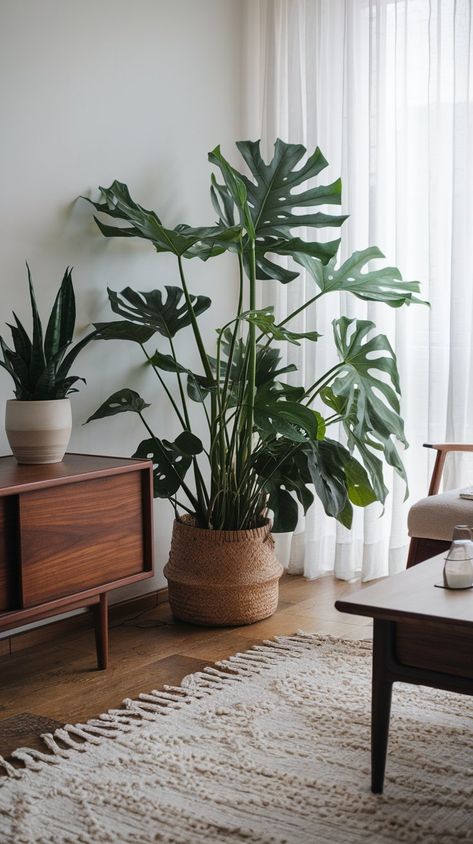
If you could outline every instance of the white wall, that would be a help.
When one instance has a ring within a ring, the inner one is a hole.
[[[1,121],[0,260],[1,334],[12,310],[28,319],[25,258],[32,268],[40,309],[46,316],[66,265],[71,263],[78,307],[78,328],[82,333],[92,321],[113,318],[107,303],[106,285],[118,290],[129,284],[141,290],[178,282],[173,263],[142,241],[105,241],[92,222],[92,208],[77,196],[96,193],[96,185],[108,186],[114,178],[127,182],[136,201],[156,211],[168,226],[183,221],[200,226],[215,221],[208,194],[209,172],[206,153],[219,142],[228,155],[242,133],[241,80],[241,0],[78,0],[0,0],[0,105]],[[82,427],[84,421],[116,388],[133,386],[152,404],[158,434],[171,438],[179,432],[151,374],[142,372],[139,350],[130,345],[116,342],[92,344],[79,358],[73,373],[87,377],[87,385],[72,399],[74,423],[71,450],[129,456],[146,433],[132,414]],[[233,267],[224,257],[208,264],[188,262],[191,291],[209,294],[216,304],[202,319],[205,337],[213,342],[213,330],[231,312],[236,283]],[[155,501],[156,549],[156,577],[134,592],[165,585],[161,567],[166,563],[173,513],[167,501]],[[188,333],[177,336],[181,358],[195,362]],[[1,409],[12,390],[6,373],[0,374]],[[10,451],[0,422],[0,454]]]

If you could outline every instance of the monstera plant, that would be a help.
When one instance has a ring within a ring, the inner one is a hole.
[[[376,333],[373,322],[342,317],[332,322],[332,340],[310,329],[319,299],[339,291],[397,308],[418,301],[418,282],[403,280],[397,268],[371,269],[368,263],[384,256],[375,246],[356,253],[342,263],[337,260],[340,238],[322,241],[304,236],[304,232],[341,226],[347,216],[317,211],[319,207],[341,205],[341,180],[326,185],[314,184],[328,163],[318,148],[307,158],[305,147],[277,140],[272,160],[268,164],[261,158],[259,142],[237,142],[249,176],[231,166],[217,147],[208,155],[218,174],[211,177],[211,198],[218,219],[214,226],[194,228],[183,223],[168,229],[157,215],[134,202],[126,185],[116,180],[109,188],[100,188],[101,199],[93,204],[102,217],[94,217],[104,237],[139,238],[149,242],[158,253],[172,253],[176,259],[178,284],[149,291],[109,290],[110,305],[119,320],[96,325],[100,338],[133,341],[158,380],[160,394],[170,401],[183,432],[170,442],[150,421],[145,400],[129,387],[112,394],[88,421],[126,412],[139,414],[147,434],[134,454],[154,460],[154,496],[170,499],[176,510],[191,513],[198,527],[215,531],[255,529],[272,510],[274,532],[289,531],[296,527],[299,501],[306,512],[317,494],[328,514],[350,528],[354,507],[385,500],[387,489],[383,480],[383,459],[404,479],[404,468],[396,443],[406,444],[399,403],[400,386],[395,356],[387,337]],[[212,260],[227,252],[234,255],[240,283],[236,312],[217,332],[214,346],[210,350],[201,333],[199,316],[212,306],[210,298],[192,293],[187,268],[193,259]],[[335,342],[339,362],[312,383],[297,383],[296,367],[281,360],[284,344],[309,344]],[[304,304],[278,321],[271,307],[257,308],[257,289],[260,279],[283,285],[296,284],[302,267],[312,287]],[[186,329],[194,339],[197,363],[192,369],[178,360],[174,343],[175,334]],[[204,440],[193,431],[192,402],[200,406],[208,431]],[[294,331],[290,323],[305,310],[307,331]],[[341,422],[345,445],[329,435]],[[169,373],[176,378],[176,390],[170,387]]]

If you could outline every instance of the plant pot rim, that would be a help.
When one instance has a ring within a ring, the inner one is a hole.
[[[195,516],[188,514],[185,514],[174,520],[175,527],[191,530],[205,536],[208,541],[222,542],[222,540],[231,541],[241,541],[250,538],[258,539],[266,536],[271,533],[272,522],[269,518],[265,518],[259,527],[240,530],[223,530],[198,527],[195,523]]]
[[[66,397],[61,399],[49,399],[43,400],[39,399],[21,400],[15,398],[11,399],[7,399],[7,403],[11,403],[20,404],[30,405],[34,403],[39,404],[39,403],[46,404],[55,404],[59,402],[70,402],[70,397]]]

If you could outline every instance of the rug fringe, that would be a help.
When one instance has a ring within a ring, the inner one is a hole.
[[[7,776],[13,778],[18,778],[21,776],[21,772],[12,765],[2,756],[0,756],[0,770],[4,770]]]
[[[51,733],[42,734],[41,738],[48,752],[22,747],[12,751],[11,758],[22,763],[28,770],[38,770],[45,764],[57,764],[75,752],[84,752],[89,745],[100,745],[104,739],[113,739],[121,732],[129,732],[138,721],[154,721],[164,715],[169,715],[191,703],[193,699],[200,699],[252,675],[257,675],[286,658],[289,652],[301,656],[315,644],[320,645],[345,641],[336,637],[297,631],[293,636],[279,636],[253,646],[247,651],[235,654],[184,678],[180,686],[165,685],[162,690],[153,690],[149,693],[142,693],[135,699],[125,698],[119,709],[111,709],[84,724],[67,724]],[[0,769],[4,770],[8,777],[21,777],[23,772],[0,756]],[[370,648],[370,643],[353,641],[352,645]],[[0,776],[0,789],[3,780]]]

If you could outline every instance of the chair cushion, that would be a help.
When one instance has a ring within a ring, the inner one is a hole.
[[[423,498],[411,507],[408,516],[408,533],[412,537],[437,539],[451,541],[453,529],[458,524],[473,526],[473,500],[463,499],[459,497],[460,488],[451,491]]]

